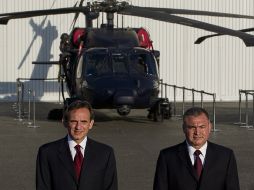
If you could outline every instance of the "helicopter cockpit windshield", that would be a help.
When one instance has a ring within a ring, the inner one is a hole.
[[[86,52],[84,62],[85,67],[85,72],[84,72],[86,76],[101,76],[118,74],[139,75],[153,75],[157,76],[158,74],[157,64],[151,52],[141,49],[134,49],[127,51],[121,51],[113,49],[101,48],[99,49],[93,49]]]

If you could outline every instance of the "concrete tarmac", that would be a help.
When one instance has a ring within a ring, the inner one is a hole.
[[[161,122],[155,122],[151,121],[146,118],[146,110],[133,110],[128,117],[120,117],[115,110],[108,110],[95,110],[96,116],[94,128],[90,131],[89,136],[96,140],[110,145],[114,148],[117,161],[119,184],[119,190],[152,190],[153,180],[157,158],[161,149],[183,141],[184,137],[181,126],[181,118],[177,117]],[[35,190],[35,165],[37,152],[40,145],[63,137],[67,133],[60,121],[53,121],[47,120],[47,115],[50,110],[54,108],[61,108],[62,105],[55,103],[36,103],[35,125],[33,122],[31,128],[27,123],[27,116],[23,121],[18,120],[17,114],[13,107],[13,103],[0,102],[0,118],[1,122],[0,127],[0,185],[2,190]],[[238,102],[233,103],[217,103],[216,110],[216,119],[215,132],[211,133],[210,141],[232,148],[234,151],[237,159],[241,190],[254,190],[254,164],[253,160],[254,156],[254,132],[253,128],[241,127],[232,123],[239,122],[238,107]],[[252,110],[250,108],[249,113],[249,123],[253,122]],[[207,106],[208,111],[212,114],[211,106]],[[25,111],[29,110],[25,104]],[[33,121],[33,114],[31,114],[31,120]],[[241,117],[245,120],[244,113]],[[181,112],[180,108],[177,112]]]

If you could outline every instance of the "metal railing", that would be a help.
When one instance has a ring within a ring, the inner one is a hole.
[[[59,81],[59,78],[19,78],[16,80],[19,80],[20,82],[24,81],[22,82],[29,81]],[[61,102],[61,91],[60,82],[59,83],[59,87],[58,91],[59,89],[58,95],[58,99],[60,105]],[[64,80],[63,78],[60,78],[60,81]]]
[[[27,121],[25,121],[24,103],[24,91],[25,93],[24,87],[24,83],[20,80],[18,79],[16,80],[17,84],[17,100],[15,104],[18,105],[17,114],[18,114],[18,118],[17,120],[21,122],[22,121],[24,122],[21,124],[28,124],[27,127],[34,128],[40,127],[35,125],[35,91],[30,89],[28,91],[28,106]],[[31,120],[31,95],[32,93],[33,101],[33,123]]]
[[[173,111],[172,116],[180,116],[182,117],[185,111],[186,101],[186,91],[190,91],[192,95],[192,107],[196,106],[195,105],[196,98],[195,97],[195,93],[199,93],[200,95],[200,107],[204,108],[204,95],[212,96],[212,109],[213,127],[213,131],[219,131],[215,128],[216,120],[216,94],[214,93],[209,93],[202,90],[196,90],[192,88],[187,88],[183,86],[183,87],[178,86],[165,83],[164,84],[162,79],[160,80],[161,98],[168,98],[167,92],[168,94],[168,88],[173,88],[173,103],[172,107]],[[180,89],[182,92],[182,100],[179,102],[182,102],[182,111],[181,115],[177,115],[176,112],[177,103],[176,98],[177,89]]]
[[[238,110],[239,118],[239,122],[235,123],[233,123],[241,126],[239,127],[252,128],[253,128],[254,124],[254,90],[244,90],[240,89],[239,92],[239,105]],[[253,125],[249,125],[249,100],[248,96],[252,96],[252,102],[253,106],[252,107]],[[245,95],[245,122],[242,122],[242,95]]]
[[[23,121],[23,116],[24,112],[23,108],[24,98],[24,85],[18,78],[16,81],[16,87],[17,99],[14,105],[13,106],[14,110],[17,112],[18,116],[18,118],[14,120]]]
[[[17,78],[16,83],[17,83],[16,86],[17,90],[16,91],[17,95],[17,99],[15,104],[13,106],[18,115],[18,119],[14,119],[20,121],[24,121],[25,116],[24,107],[24,101],[25,87],[24,82],[27,81],[50,81],[54,80],[55,81],[57,80],[58,82],[58,78]],[[23,122],[23,124],[28,124],[27,128],[28,127],[36,128],[40,126],[35,125],[35,118],[36,112],[35,114],[36,106],[36,99],[35,101],[36,95],[35,90],[33,90],[29,88],[27,92],[28,94],[28,105],[27,122]],[[31,110],[33,110],[33,118],[31,122],[31,119]],[[60,102],[60,90],[60,86],[59,89],[59,104]],[[32,103],[33,109],[31,109],[31,97],[33,102]]]

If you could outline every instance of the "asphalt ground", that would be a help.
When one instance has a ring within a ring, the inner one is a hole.
[[[94,128],[90,131],[89,136],[96,140],[110,145],[114,148],[117,162],[119,185],[119,190],[152,190],[153,180],[157,158],[161,149],[183,141],[184,137],[181,127],[181,117],[174,117],[163,122],[155,122],[151,121],[146,118],[147,110],[133,110],[128,117],[120,117],[115,110],[95,110],[95,123]],[[49,111],[54,108],[62,108],[62,105],[57,103],[47,103],[43,102],[35,104],[35,124],[33,121],[33,109],[31,115],[32,127],[27,127],[27,115],[21,122],[18,118],[18,114],[13,103],[9,102],[0,102],[0,122],[0,186],[2,190],[35,190],[35,167],[36,157],[39,146],[47,142],[61,138],[67,133],[59,120],[48,120],[47,117]],[[216,120],[215,131],[211,133],[210,141],[232,148],[234,151],[237,159],[241,190],[254,190],[254,147],[254,130],[251,128],[233,124],[239,122],[238,103],[216,103]],[[249,123],[253,123],[252,109],[249,109]],[[208,104],[207,109],[212,115],[212,107]],[[27,104],[25,104],[25,111],[29,110]],[[180,105],[176,112],[181,113]],[[245,119],[244,112],[241,118]]]

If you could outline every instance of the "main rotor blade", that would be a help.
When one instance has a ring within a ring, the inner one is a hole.
[[[136,16],[153,19],[156,20],[163,21],[171,23],[174,23],[187,26],[206,30],[208,31],[226,35],[229,35],[241,38],[244,42],[246,46],[254,46],[254,36],[249,34],[244,33],[240,31],[236,31],[231,29],[215,25],[203,22],[196,20],[178,16],[172,15],[164,12],[158,11],[154,11],[148,10],[144,8],[133,6],[129,6],[118,12],[119,13],[125,15],[129,15]]]
[[[90,13],[89,12],[89,8],[85,6],[83,7],[78,7],[62,8],[56,9],[40,10],[28,11],[20,12],[6,13],[0,14],[0,24],[7,24],[9,20],[14,19],[26,18],[40,16],[50,15],[65,14],[81,12],[84,14]]]
[[[199,44],[203,42],[205,40],[212,37],[221,36],[225,34],[212,34],[214,35],[209,35],[203,36],[199,38],[195,41],[195,44]],[[248,28],[246,29],[239,30],[237,31],[245,32],[249,32],[254,31],[254,28]]]
[[[164,8],[146,7],[141,7],[139,8],[144,8],[148,10],[155,11],[164,12],[170,14],[181,14],[192,15],[209,16],[224,17],[237,18],[254,19],[254,16],[244,15],[235,14],[227,13],[216,12],[204,11],[194,10],[180,9]]]
[[[79,17],[80,12],[76,12],[73,20],[71,26],[71,28],[74,28],[78,17]],[[84,0],[81,0],[78,6],[78,7],[82,7]],[[78,3],[76,3],[74,7],[76,7],[76,4]]]

